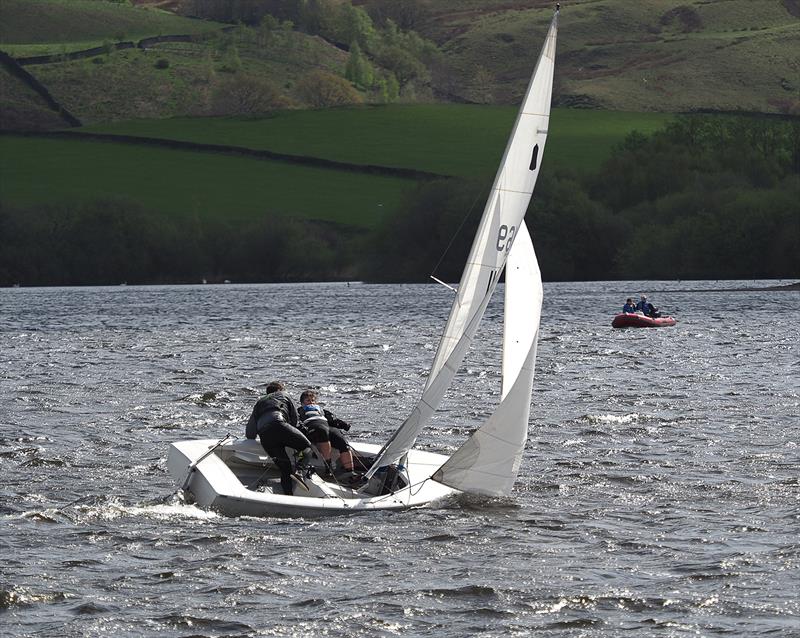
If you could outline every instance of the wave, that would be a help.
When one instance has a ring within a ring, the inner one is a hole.
[[[13,587],[0,589],[0,610],[15,607],[30,607],[40,603],[61,602],[66,600],[70,597],[65,592],[57,591],[52,591],[44,593],[34,593],[28,588],[12,586]]]
[[[630,413],[632,414],[620,415],[611,414],[591,415],[586,415],[582,417],[590,423],[600,423],[623,424],[634,423],[639,421],[641,417],[638,413]]]
[[[130,517],[143,517],[153,519],[169,519],[176,518],[206,520],[218,518],[218,514],[183,502],[175,493],[157,502],[134,505],[127,505],[115,498],[97,497],[87,497],[62,508],[50,508],[11,513],[5,519],[33,520],[38,522],[55,524],[64,523],[87,523],[98,520],[107,521]]]

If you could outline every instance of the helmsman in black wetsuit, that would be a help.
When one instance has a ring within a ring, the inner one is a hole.
[[[298,452],[310,452],[311,442],[296,426],[298,422],[298,414],[295,404],[286,392],[284,384],[274,380],[268,384],[266,390],[267,394],[256,402],[246,427],[246,438],[254,439],[258,436],[263,447],[279,468],[281,475],[281,485],[285,494],[292,495],[293,491],[292,478],[292,463],[286,452],[286,447],[292,448]]]

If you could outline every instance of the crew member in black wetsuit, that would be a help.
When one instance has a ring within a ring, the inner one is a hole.
[[[273,381],[266,386],[266,394],[256,402],[246,427],[246,438],[254,439],[258,436],[263,447],[279,468],[281,475],[281,485],[285,494],[292,495],[293,491],[292,478],[292,463],[286,452],[286,447],[292,448],[298,452],[310,453],[311,442],[297,427],[298,417],[296,406],[285,390],[284,383]]]
[[[317,395],[316,391],[309,389],[302,392],[300,396],[299,419],[308,433],[308,437],[316,446],[322,456],[329,474],[334,474],[330,464],[331,460],[332,448],[336,448],[339,453],[339,461],[342,472],[350,475],[353,471],[353,455],[350,447],[341,430],[349,430],[350,425],[344,421],[336,417],[333,413],[317,404]]]

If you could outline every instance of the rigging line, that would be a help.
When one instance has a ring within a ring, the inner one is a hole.
[[[437,272],[439,267],[450,249],[455,240],[455,239],[473,212],[476,204],[486,191],[482,188],[477,194],[460,223],[452,235],[448,244],[444,250],[435,266],[432,270],[432,274]]]
[[[277,466],[272,458],[268,456],[269,460],[264,462],[264,470],[261,474],[257,479],[246,486],[246,489],[252,490],[256,490],[261,483],[262,479],[269,473],[274,470]]]
[[[267,463],[264,471],[257,479],[246,486],[246,489],[251,490],[257,489],[265,475],[274,470],[275,466],[273,461],[271,464]],[[323,499],[337,499],[342,501],[346,506],[346,501],[344,497],[336,494],[331,495],[323,490]],[[337,486],[342,487],[337,480]]]
[[[339,499],[347,507],[347,502],[343,496],[336,494],[329,494],[326,490],[329,488],[319,488],[322,490],[324,499]],[[323,461],[329,469],[330,465],[325,460],[315,443],[311,442],[312,453]],[[331,470],[334,481],[339,488],[345,487],[340,484]],[[316,470],[316,468],[312,466],[316,475],[319,476],[323,483],[328,483],[319,474]],[[311,480],[313,485],[313,478],[310,476],[306,476]]]
[[[250,490],[254,490],[258,487],[265,475],[273,469],[272,465],[266,464],[266,468],[262,474],[254,481],[249,484],[246,489]]]
[[[372,503],[382,501],[390,498],[394,500],[401,505],[405,505],[402,500],[396,497],[396,492],[391,492],[385,495],[379,495],[373,498],[374,500],[370,499]],[[368,486],[366,485],[356,491],[360,494],[365,498],[370,498],[368,497],[373,496],[364,491],[363,490]]]
[[[331,475],[336,486],[342,489],[347,489],[348,486],[342,485],[336,477],[329,462],[326,462],[315,443],[312,442],[312,449],[323,461],[327,465],[327,469],[330,469]],[[325,498],[337,498],[347,505],[345,497],[338,494],[331,495],[324,491]],[[328,483],[321,477],[320,477],[322,481]],[[320,476],[318,472],[316,476]]]
[[[432,480],[432,477],[429,477],[417,483],[409,486],[409,498],[412,496],[411,491],[412,493],[412,488],[419,486],[419,489],[412,495],[415,495],[421,490],[424,485],[428,480]]]
[[[395,491],[388,494],[377,497],[372,502],[379,502],[386,499],[393,498],[399,503],[406,506],[406,507],[410,507],[410,504],[404,503],[401,499],[396,497],[397,491],[408,490],[409,492],[409,502],[412,495],[411,490],[416,487],[424,485],[428,480],[433,480],[430,476],[421,481],[403,488],[400,490]]]

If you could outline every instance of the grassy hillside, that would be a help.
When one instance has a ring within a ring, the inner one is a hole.
[[[665,0],[576,0],[561,3],[555,102],[624,110],[680,111],[710,109],[780,112],[797,111],[799,99],[800,4],[795,0],[706,0],[684,3]],[[524,89],[532,53],[538,49],[554,3],[535,0],[428,0],[417,28],[440,45],[456,73],[448,88],[451,92],[476,101],[515,101]]]
[[[108,41],[133,40],[161,34],[184,34],[201,33],[219,28],[223,25],[181,17],[169,12],[153,9],[135,8],[127,4],[94,0],[1,0],[0,5],[0,47],[15,56],[59,53],[93,47]]]
[[[257,119],[227,118],[180,118],[165,120],[139,120],[86,127],[87,131],[240,146],[289,154],[313,156],[342,162],[409,168],[446,175],[492,179],[516,115],[515,107],[434,104],[430,105],[396,105],[314,111],[282,111],[270,117]],[[610,154],[611,148],[633,130],[647,134],[661,127],[669,116],[656,113],[632,113],[554,109],[552,116],[546,161],[550,165],[563,168],[569,166],[579,171],[595,169]]]
[[[84,122],[93,123],[131,119],[242,113],[224,99],[239,80],[269,83],[273,99],[265,98],[247,107],[252,113],[305,104],[296,91],[298,83],[313,69],[323,69],[342,76],[349,54],[321,38],[283,27],[270,30],[244,28],[223,35],[220,23],[181,17],[157,7],[178,10],[196,5],[187,2],[119,3],[100,0],[3,0],[0,4],[0,47],[18,57],[46,52],[58,54],[113,42],[163,34],[213,34],[198,42],[160,44],[148,50],[115,51],[95,58],[27,67],[67,110]],[[554,100],[558,105],[628,111],[678,112],[702,109],[780,113],[800,113],[800,0],[699,0],[684,4],[668,0],[576,0],[562,3]],[[430,65],[431,85],[421,84],[401,93],[401,102],[464,101],[488,104],[516,104],[524,89],[552,12],[553,3],[540,0],[417,0],[418,11],[408,25],[438,44],[443,55]],[[40,114],[32,107],[31,128],[39,126]],[[370,10],[373,0],[361,0],[355,3]],[[1,77],[2,93],[14,92]]]
[[[144,50],[134,49],[116,51],[93,58],[27,67],[69,111],[86,123],[135,118],[151,118],[236,112],[237,105],[227,103],[231,95],[247,100],[247,82],[259,82],[271,88],[275,99],[264,98],[260,106],[262,111],[296,103],[292,88],[312,69],[324,69],[338,75],[342,73],[348,54],[320,39],[289,31],[280,31],[267,46],[259,47],[250,34],[225,34],[200,42],[162,43]]]

